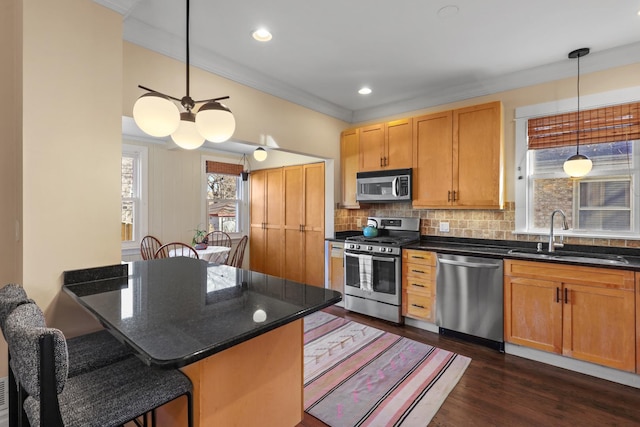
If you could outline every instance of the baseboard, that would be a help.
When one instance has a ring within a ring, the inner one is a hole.
[[[439,332],[439,327],[435,324],[407,317],[404,317],[404,321],[405,325],[416,327],[425,330],[436,333],[437,335]]]
[[[640,388],[640,375],[611,368],[587,362],[526,347],[509,343],[505,343],[505,353],[514,355],[536,361],[603,379],[622,384],[636,388]]]

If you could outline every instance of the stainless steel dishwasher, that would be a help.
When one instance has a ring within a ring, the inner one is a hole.
[[[498,259],[446,254],[437,254],[436,287],[436,299],[437,303],[436,322],[441,334],[456,332],[465,334],[467,338],[479,338],[482,343],[504,351],[503,336],[504,321],[503,298],[503,259]]]

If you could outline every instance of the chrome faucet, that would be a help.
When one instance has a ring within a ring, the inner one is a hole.
[[[557,209],[552,212],[551,217],[548,252],[554,252],[556,248],[563,248],[563,235],[560,236],[560,242],[556,243],[554,240],[554,217],[557,212],[562,216],[563,221],[562,226],[563,231],[569,229],[565,213],[561,209]]]

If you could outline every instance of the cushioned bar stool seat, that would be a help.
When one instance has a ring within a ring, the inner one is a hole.
[[[28,396],[24,403],[24,408],[31,426],[63,427],[98,426],[105,427],[121,425],[183,395],[187,396],[189,426],[192,426],[192,382],[178,370],[167,370],[145,366],[139,359],[133,357],[69,378],[67,344],[63,334],[58,329],[42,327],[41,311],[35,304],[29,303],[16,307],[6,319],[4,333],[8,343],[11,356],[11,367]]]

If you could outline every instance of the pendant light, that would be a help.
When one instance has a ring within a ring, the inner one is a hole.
[[[224,142],[230,138],[235,130],[235,118],[229,109],[218,101],[228,99],[230,96],[195,101],[189,96],[190,80],[189,20],[190,14],[190,0],[186,0],[186,95],[180,99],[161,93],[140,85],[138,87],[148,92],[139,97],[134,105],[133,110],[134,119],[139,128],[149,135],[163,137],[170,135],[176,144],[185,149],[195,149],[199,147],[207,140],[216,143]],[[185,111],[181,113],[178,107],[174,101],[179,102]],[[195,114],[192,112],[197,104],[202,104]]]
[[[589,48],[582,48],[573,51],[568,54],[568,58],[573,59],[577,58],[578,62],[577,89],[577,126],[576,149],[576,154],[570,157],[564,162],[563,169],[570,177],[575,178],[587,175],[592,170],[592,161],[587,157],[579,153],[580,131],[581,120],[580,117],[580,58],[589,54],[590,50]]]
[[[254,152],[253,155],[254,159],[258,161],[262,161],[266,160],[268,154],[266,150],[265,151],[262,147],[258,147]]]

